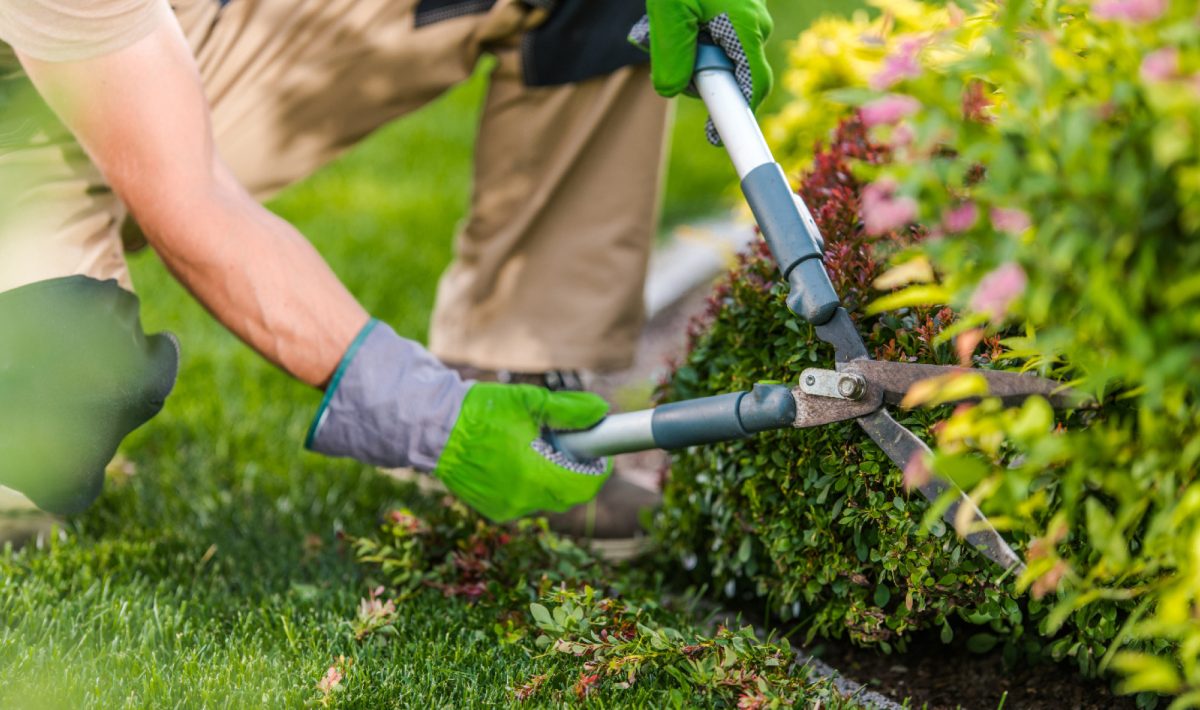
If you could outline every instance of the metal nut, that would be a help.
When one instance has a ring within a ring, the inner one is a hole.
[[[838,393],[844,398],[852,400],[858,400],[864,395],[865,387],[862,378],[854,375],[843,375],[838,379],[837,389]]]
[[[808,375],[805,379],[805,383],[809,386],[814,386],[816,382],[816,378],[812,375]]]

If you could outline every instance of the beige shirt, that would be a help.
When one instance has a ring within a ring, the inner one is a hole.
[[[110,53],[131,45],[147,35],[170,8],[166,0],[0,0],[0,40],[28,56],[45,61],[70,61],[86,59]]]

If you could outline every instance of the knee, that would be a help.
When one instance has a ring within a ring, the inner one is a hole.
[[[141,327],[138,298],[112,281],[101,282],[80,275],[35,283],[0,295],[0,483],[23,493],[43,509],[57,513],[76,513],[90,505],[101,492],[105,468],[125,436],[159,412],[176,379],[179,349],[172,335],[146,335]]]

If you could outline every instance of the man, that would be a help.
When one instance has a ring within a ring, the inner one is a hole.
[[[556,370],[617,368],[629,363],[641,321],[641,284],[655,216],[665,105],[650,87],[672,96],[689,84],[698,26],[717,18],[736,30],[753,76],[752,102],[760,101],[771,81],[761,47],[771,25],[760,0],[660,0],[601,3],[575,0],[178,0],[0,0],[0,312],[0,484],[23,493],[44,510],[66,514],[85,508],[100,492],[104,466],[124,436],[156,413],[174,382],[178,351],[174,338],[143,334],[122,247],[121,227],[130,218],[169,269],[220,321],[265,358],[326,394],[305,444],[312,450],[384,466],[432,471],[455,493],[486,516],[502,521],[538,510],[561,511],[594,497],[612,469],[607,461],[570,462],[541,439],[542,428],[581,429],[598,422],[608,407],[595,395],[524,385],[464,381],[448,361],[477,379],[539,381]],[[258,205],[259,201],[310,173],[383,123],[418,107],[469,75],[484,52],[498,57],[480,127],[471,213],[457,243],[457,258],[440,281],[429,352],[369,316],[299,232]],[[644,9],[650,14],[651,70],[621,38]]]

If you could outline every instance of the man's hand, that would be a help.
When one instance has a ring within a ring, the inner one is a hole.
[[[153,247],[173,274],[223,323],[265,357],[307,383],[318,386],[326,383],[368,316],[303,236],[261,206],[241,187],[215,151],[205,97],[192,54],[172,13],[164,11],[150,34],[129,47],[90,60],[50,63],[18,54],[35,86],[72,132],[136,218]]]
[[[729,22],[741,44],[751,76],[752,86],[750,105],[755,110],[771,90],[772,72],[765,55],[765,42],[772,30],[773,25],[764,0],[647,0],[647,11],[650,27],[651,76],[656,90],[664,96],[671,97],[683,92],[691,83],[695,62],[698,32],[701,24]]]
[[[552,393],[540,387],[483,383],[470,386],[417,345],[398,336],[387,326],[374,320],[359,334],[337,371],[314,420],[306,445],[318,453],[346,457],[388,468],[410,467],[432,472],[468,505],[493,520],[504,521],[539,510],[560,511],[593,498],[612,470],[608,459],[578,464],[567,459],[543,440],[543,429],[574,430],[590,427],[604,416],[609,406],[594,394],[578,392]]]
[[[606,414],[608,406],[599,396],[583,392],[551,392],[535,386],[480,383],[472,386],[467,394],[457,421],[434,472],[450,490],[476,510],[494,521],[505,521],[537,511],[560,512],[594,497],[612,471],[611,459],[605,459],[587,464],[575,464],[556,452],[543,438],[543,429],[576,430],[591,427]]]

